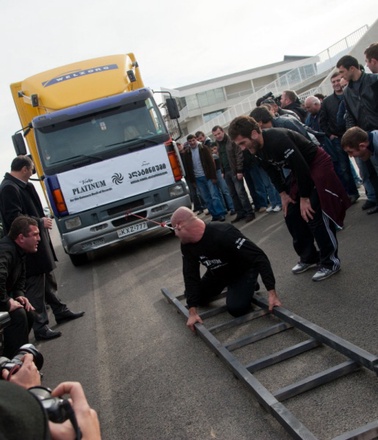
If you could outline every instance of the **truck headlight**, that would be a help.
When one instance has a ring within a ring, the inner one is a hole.
[[[67,230],[71,230],[77,228],[81,226],[81,220],[79,216],[75,217],[72,217],[66,220],[65,221],[65,226]]]
[[[180,196],[184,194],[184,188],[180,185],[176,185],[169,188],[169,194],[171,198],[179,197]]]

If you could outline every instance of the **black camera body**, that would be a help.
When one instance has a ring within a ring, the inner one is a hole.
[[[51,397],[51,389],[40,386],[29,388],[29,392],[35,396],[41,403],[47,414],[49,420],[55,423],[62,423],[65,421],[74,417],[72,406],[68,400],[57,397]],[[33,357],[33,361],[39,371],[40,371],[43,365],[44,361],[43,355],[37,350],[33,344],[23,344],[17,352],[13,359],[9,359],[5,357],[0,357],[0,378],[2,377],[1,372],[5,369],[14,374],[24,365],[22,360],[25,354],[31,354]]]
[[[41,403],[47,414],[50,421],[56,423],[62,423],[68,419],[69,419],[73,411],[70,403],[68,400],[57,397],[51,397],[51,389],[45,387],[39,386],[29,388],[29,392],[33,394]]]
[[[43,355],[37,350],[33,344],[23,344],[17,352],[13,359],[9,359],[5,357],[0,357],[0,373],[4,369],[15,372],[23,365],[22,357],[23,358],[25,354],[32,354],[33,358],[33,361],[39,371],[42,368],[44,361]]]

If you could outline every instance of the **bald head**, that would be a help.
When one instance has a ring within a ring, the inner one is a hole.
[[[172,226],[175,227],[177,223],[181,223],[185,221],[190,221],[190,220],[195,218],[196,216],[193,211],[186,207],[179,207],[173,214],[171,220]]]
[[[312,114],[316,114],[320,111],[321,105],[320,99],[314,96],[310,96],[308,97],[307,97],[304,103],[304,105],[307,111]]]
[[[206,226],[205,223],[194,214],[193,211],[186,207],[179,207],[173,214],[171,218],[171,225],[175,228],[175,232],[176,236],[180,239],[182,243],[195,243],[199,241],[202,237]]]

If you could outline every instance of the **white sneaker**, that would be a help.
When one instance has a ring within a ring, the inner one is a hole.
[[[315,274],[312,278],[313,281],[321,281],[326,279],[337,273],[339,270],[340,272],[340,267],[339,267],[335,269],[330,269],[323,267],[321,267]]]
[[[273,208],[273,212],[280,212],[282,209],[282,207],[278,205]]]
[[[310,263],[312,264],[304,263],[300,261],[292,268],[292,273],[297,274],[303,273],[312,267],[318,265],[315,263]]]
[[[268,213],[273,211],[273,206],[269,206],[266,210],[267,213],[268,211]]]

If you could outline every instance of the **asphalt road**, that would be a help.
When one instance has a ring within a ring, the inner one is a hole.
[[[164,286],[177,295],[182,293],[181,258],[178,239],[166,232],[151,240],[111,248],[93,255],[89,264],[76,269],[62,250],[56,231],[52,234],[59,260],[56,272],[60,295],[73,311],[85,310],[85,316],[75,321],[57,326],[52,317],[51,326],[62,330],[63,336],[55,341],[35,343],[45,357],[44,385],[52,387],[65,380],[76,380],[82,383],[91,406],[97,410],[101,422],[103,439],[205,440],[210,439],[235,440],[282,440],[290,438],[284,430],[256,401],[248,390],[211,351],[200,338],[193,335],[185,326],[185,321],[163,297],[160,290]],[[277,289],[286,308],[330,331],[377,355],[377,260],[376,256],[378,215],[367,216],[361,209],[361,200],[348,211],[344,230],[338,234],[342,270],[335,276],[320,283],[311,282],[312,270],[300,275],[293,275],[290,269],[298,262],[281,214],[259,214],[253,223],[238,224],[244,233],[263,248],[270,258],[277,279]],[[362,372],[352,376],[348,384],[341,382],[323,387],[321,391],[295,399],[288,407],[321,439],[327,439],[378,418],[377,381],[373,374]],[[308,372],[308,366],[303,361],[296,361],[279,370],[274,368],[260,376],[270,383],[277,379],[280,384],[291,375],[300,376]],[[330,360],[330,354],[326,353],[313,363],[314,367]]]

